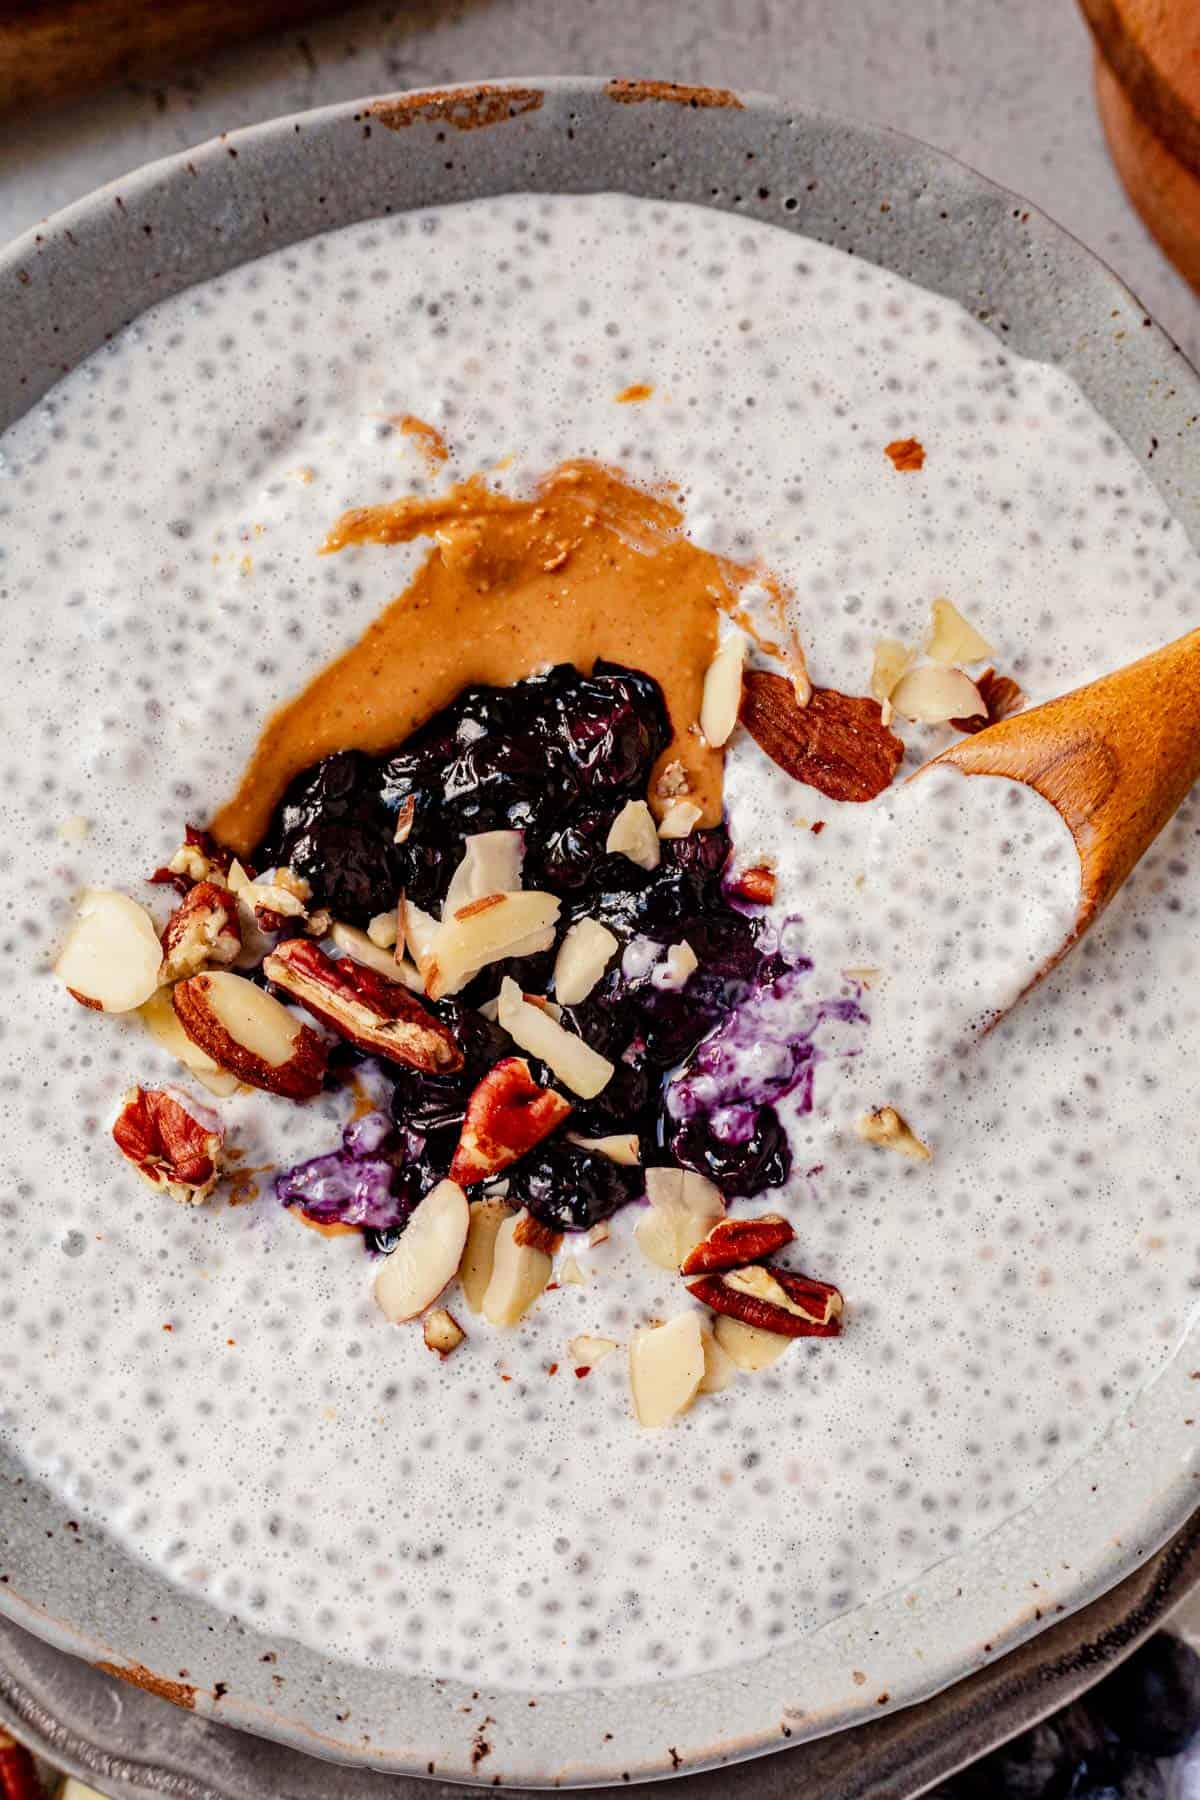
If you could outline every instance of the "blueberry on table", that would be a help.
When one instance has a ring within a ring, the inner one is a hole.
[[[1088,1698],[1094,1710],[1126,1745],[1154,1756],[1171,1756],[1185,1749],[1200,1729],[1200,1656],[1182,1640],[1164,1631],[1152,1637],[1098,1686]]]

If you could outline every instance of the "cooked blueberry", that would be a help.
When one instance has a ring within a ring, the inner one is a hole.
[[[509,1196],[552,1229],[573,1231],[584,1230],[609,1217],[644,1188],[641,1171],[618,1164],[602,1155],[589,1152],[555,1138],[543,1144],[515,1164],[509,1174]]]
[[[952,1791],[968,1800],[1063,1800],[1075,1771],[1075,1763],[1054,1722],[1045,1721],[981,1759],[954,1777]]]
[[[785,1181],[790,1173],[792,1156],[786,1135],[773,1106],[763,1105],[752,1111],[748,1135],[727,1139],[717,1134],[712,1115],[699,1115],[673,1128],[668,1145],[677,1162],[711,1178],[727,1197],[752,1197]]]
[[[1119,1742],[1105,1746],[1079,1763],[1067,1789],[1067,1800],[1164,1800],[1166,1789],[1158,1764],[1154,1759]]]
[[[580,788],[624,796],[644,789],[654,763],[671,738],[669,721],[658,684],[639,673],[601,662],[597,664],[591,679],[578,679],[561,699],[561,728],[567,752]]]
[[[1158,1633],[1141,1646],[1133,1655],[1099,1685],[1091,1697],[1099,1715],[1106,1718],[1123,1743],[1153,1755],[1170,1756],[1182,1751],[1200,1730],[1200,1656],[1182,1640],[1168,1633]]]
[[[376,762],[362,752],[348,751],[328,757],[294,779],[280,804],[265,842],[256,853],[258,866],[285,865],[310,882],[315,901],[348,923],[364,924],[375,914],[395,904],[397,890],[393,819],[381,802]]]
[[[621,1129],[647,1129],[643,1122],[648,1112],[657,1113],[660,1084],[658,1074],[640,1053],[634,1053],[631,1061],[627,1056],[616,1063],[613,1076],[602,1091],[590,1101],[577,1100],[570,1121],[571,1129],[585,1136],[602,1136]]]
[[[615,814],[611,806],[600,809],[585,808],[577,811],[543,837],[532,837],[527,846],[526,863],[530,878],[554,891],[565,893],[601,885],[620,877],[622,864],[631,869],[635,868],[627,859],[608,855],[606,844]]]

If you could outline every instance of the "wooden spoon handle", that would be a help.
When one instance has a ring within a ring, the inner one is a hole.
[[[1026,713],[1018,713],[952,745],[933,761],[952,763],[965,773],[999,775],[1030,785],[1056,808],[1072,832],[1081,862],[1081,900],[1074,938],[1087,929],[1176,810],[1200,774],[1200,629],[1137,662]]]

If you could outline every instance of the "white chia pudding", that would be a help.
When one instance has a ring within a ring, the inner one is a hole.
[[[653,1433],[632,1420],[625,1351],[633,1330],[687,1298],[634,1250],[630,1207],[512,1332],[469,1321],[467,1345],[443,1362],[376,1310],[361,1244],[304,1230],[263,1186],[252,1204],[182,1208],[138,1185],[107,1137],[122,1090],[180,1074],[137,1022],[76,1009],[50,972],[82,887],[118,887],[167,910],[138,880],[233,792],[267,715],[359,634],[411,577],[427,547],[377,544],[316,556],[343,508],[435,491],[473,473],[516,495],[566,458],[596,458],[680,493],[692,541],[777,575],[817,684],[865,695],[879,637],[920,645],[934,597],[950,597],[1034,704],[1178,636],[1200,602],[1200,564],[1132,457],[1062,373],[1020,359],[953,305],[835,250],[718,212],[617,197],[513,197],[362,224],[282,251],[157,306],[74,372],[0,441],[0,585],[8,631],[2,869],[7,967],[0,1210],[0,1429],[30,1469],[138,1555],[253,1625],[359,1661],[505,1685],[611,1683],[737,1664],[912,1580],[1021,1510],[1102,1435],[1180,1343],[1200,1280],[1188,1079],[1200,1058],[1195,808],[1185,805],[1084,944],[995,1031],[980,1035],[1069,931],[1079,874],[1067,828],[1041,799],[1004,781],[937,773],[865,804],[840,803],[790,779],[739,729],[729,743],[724,796],[738,863],[775,865],[771,924],[812,962],[794,1004],[818,1048],[810,1090],[781,1098],[794,1172],[768,1202],[792,1221],[803,1266],[846,1295],[843,1339],[804,1343]],[[283,1167],[331,1147],[350,1110],[344,1091],[298,1106],[245,1090],[217,1104],[249,1168]],[[896,1105],[934,1155],[910,1160],[858,1138],[855,1116]],[[574,1380],[567,1345],[580,1332],[614,1338],[623,1350]],[[957,735],[896,720],[910,772]],[[452,454],[441,469],[393,421],[410,414],[436,425]],[[761,1074],[788,1043],[775,1020],[742,1046]],[[914,436],[925,466],[900,472],[883,447]]]

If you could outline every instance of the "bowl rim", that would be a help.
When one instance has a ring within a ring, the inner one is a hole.
[[[743,1667],[635,1688],[560,1690],[534,1694],[391,1674],[384,1689],[368,1672],[289,1643],[282,1699],[237,1651],[249,1628],[166,1581],[98,1531],[79,1532],[73,1582],[59,1580],[66,1555],[32,1555],[14,1495],[61,1540],[70,1526],[56,1497],[0,1458],[0,1613],[54,1645],[220,1721],[340,1762],[487,1785],[616,1783],[720,1765],[843,1728],[932,1695],[1108,1590],[1160,1546],[1192,1512],[1199,1475],[1183,1418],[1194,1406],[1185,1350],[1200,1351],[1198,1328],[1098,1445],[987,1535],[910,1583]],[[699,164],[763,135],[778,156],[809,139],[852,164],[868,201],[902,179],[913,189],[911,225],[885,265],[908,275],[923,231],[954,245],[963,300],[1015,349],[1038,339],[1127,442],[1151,457],[1147,470],[1194,542],[1200,541],[1200,499],[1186,478],[1200,442],[1200,379],[1113,273],[1044,214],[945,153],[892,130],[758,95],[661,83],[564,76],[471,82],[340,103],[254,125],[152,163],[86,196],[0,250],[0,343],[11,346],[0,381],[0,429],[38,400],[61,374],[155,301],[270,249],[378,212],[314,214],[309,193],[280,190],[284,219],[264,230],[242,213],[278,163],[296,176],[346,160],[376,125],[402,152],[386,178],[417,184],[404,209],[425,204],[420,156],[452,131],[471,186],[445,195],[561,190],[561,183],[509,182],[570,118],[583,121],[615,163],[682,132]],[[146,1597],[173,1617],[187,1657],[170,1652],[146,1627]],[[854,250],[886,244],[867,204]],[[336,1707],[350,1689],[363,1696],[349,1731]],[[1026,250],[1031,272],[1015,275],[1007,230]],[[159,267],[142,237],[160,229],[169,262]],[[817,215],[799,206],[793,227],[821,237]],[[857,1681],[866,1639],[871,1639],[869,1682]],[[197,225],[216,219],[215,241],[201,241]],[[944,198],[943,231],[926,201]],[[200,1648],[210,1632],[228,1662]],[[1005,297],[1006,318],[993,312],[993,291]],[[226,1666],[244,1671],[235,1682],[216,1678]],[[645,196],[649,187],[604,180]]]

